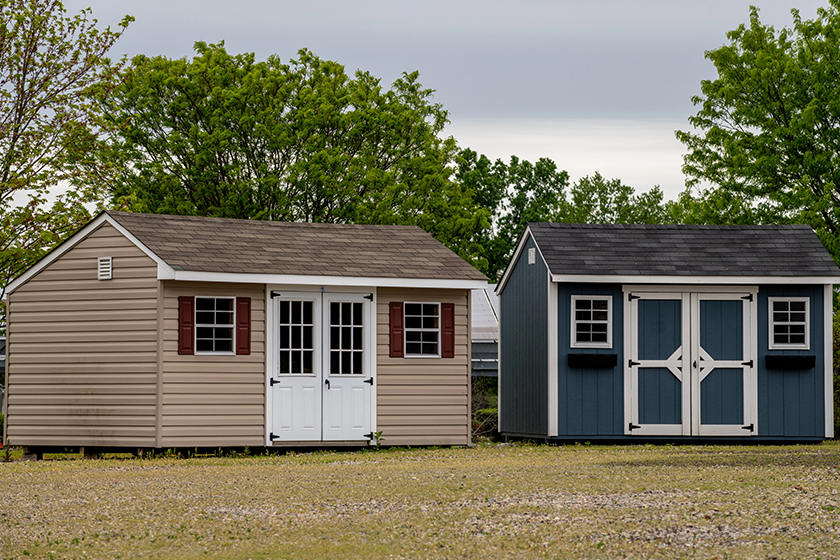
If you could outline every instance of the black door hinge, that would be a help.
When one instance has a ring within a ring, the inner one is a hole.
[[[754,424],[751,423],[751,424],[747,426],[743,426],[742,429],[747,430],[748,430],[751,432],[755,431],[754,430]]]
[[[278,384],[282,381],[272,378],[270,380],[270,386],[275,386],[273,385]]]
[[[751,292],[750,294],[746,296],[742,296],[741,300],[746,300],[752,302],[753,300],[753,295]]]
[[[374,379],[372,376],[368,379],[366,379],[362,382],[365,383],[370,384],[372,387],[374,384]]]
[[[640,299],[640,296],[632,294],[633,293],[628,293],[628,301],[631,301],[635,299]]]
[[[638,429],[642,426],[636,425],[631,422],[630,424],[629,422],[629,430],[631,431],[635,429]]]
[[[747,362],[742,362],[742,364],[743,366],[747,366],[752,368],[753,366],[753,360],[751,360]]]
[[[269,437],[270,441],[274,441],[280,439],[280,437],[279,436],[275,436],[272,431]]]
[[[364,299],[371,301],[373,300],[373,294],[368,294],[364,296]]]
[[[631,367],[640,365],[640,362],[636,362],[631,359],[628,362],[628,366]]]
[[[362,436],[369,440],[373,440],[374,436],[374,434],[372,433],[367,433],[369,434],[365,434]]]
[[[281,292],[272,290],[270,293],[270,298],[273,299],[276,297],[277,297],[281,296]]]

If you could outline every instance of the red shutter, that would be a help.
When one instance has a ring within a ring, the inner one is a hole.
[[[404,319],[403,312],[403,302],[390,302],[390,357],[395,357],[399,358],[404,357],[404,330],[403,323]]]
[[[190,355],[194,354],[194,298],[191,297],[179,296],[178,316],[179,320],[178,343],[178,354],[183,355]]]
[[[442,311],[442,358],[455,358],[455,315],[453,303],[441,303]]]
[[[251,351],[251,298],[247,297],[238,297],[236,300],[236,355],[250,355]]]

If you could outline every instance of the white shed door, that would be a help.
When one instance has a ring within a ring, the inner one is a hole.
[[[367,343],[369,326],[367,319],[370,302],[361,295],[337,294],[324,294],[324,325],[328,331],[323,348],[325,387],[323,408],[324,412],[323,437],[324,441],[363,440],[370,432],[370,412],[372,383],[370,363],[371,353]]]
[[[271,441],[358,441],[371,439],[372,346],[371,301],[363,294],[282,293],[272,299],[275,321],[275,346],[273,371],[269,381],[272,417],[270,435]]]

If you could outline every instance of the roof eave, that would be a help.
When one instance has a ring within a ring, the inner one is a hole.
[[[166,280],[206,282],[224,282],[273,285],[300,285],[360,287],[401,287],[408,288],[412,287],[454,289],[467,289],[486,288],[488,284],[486,280],[462,279],[408,278],[300,275],[211,272],[180,270],[173,271],[171,276],[161,276],[159,268],[159,280]]]
[[[670,285],[674,284],[691,285],[745,285],[768,284],[814,284],[818,285],[835,284],[840,284],[840,277],[836,276],[712,276],[654,275],[600,275],[578,274],[551,274],[551,282],[564,283],[608,283],[655,284]]]

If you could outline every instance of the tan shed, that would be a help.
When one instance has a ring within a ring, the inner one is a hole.
[[[113,450],[324,445],[464,445],[470,443],[470,289],[486,286],[486,277],[417,227],[290,223],[142,214],[105,211],[7,286],[7,380],[4,445],[26,446],[33,454],[63,448]]]

